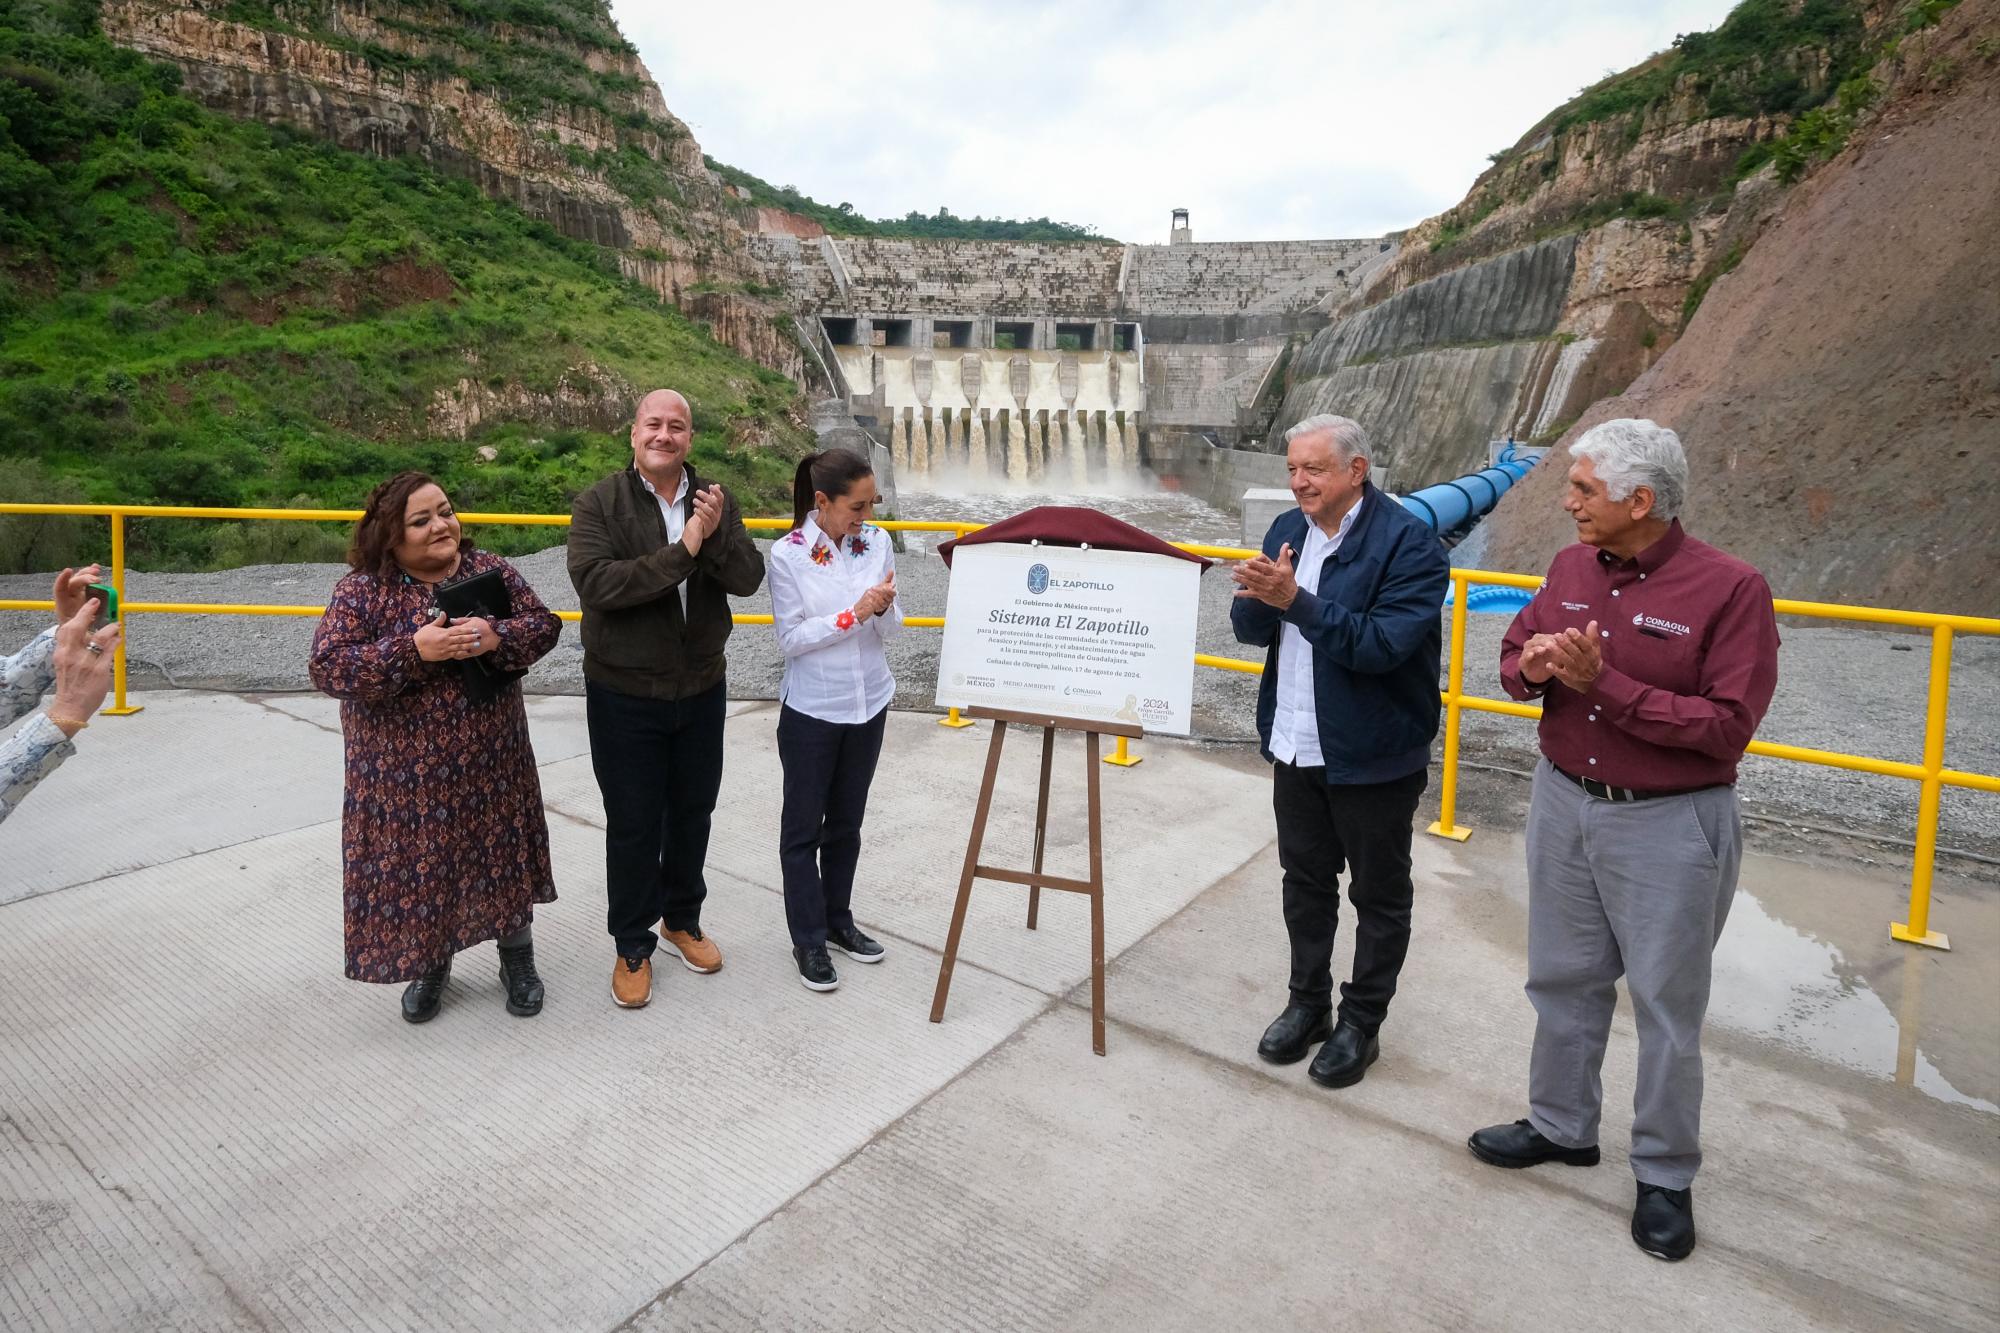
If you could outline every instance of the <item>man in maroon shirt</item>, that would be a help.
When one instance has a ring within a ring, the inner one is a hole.
[[[1509,629],[1502,648],[1502,686],[1516,699],[1545,699],[1527,833],[1529,885],[1529,996],[1538,1016],[1530,1067],[1529,1118],[1478,1130],[1468,1143],[1485,1162],[1515,1169],[1553,1160],[1584,1167],[1599,1161],[1600,1072],[1621,973],[1632,998],[1639,1044],[1630,1162],[1638,1184],[1631,1234],[1645,1252],[1670,1261],[1685,1257],[1696,1243],[1690,1187],[1700,1163],[1701,1031],[1709,995],[1711,955],[1734,895],[1740,860],[1740,823],[1734,784],[1740,759],[1768,706],[1776,684],[1778,637],[1769,588],[1756,569],[1686,535],[1676,517],[1686,490],[1687,464],[1678,436],[1648,420],[1616,420],[1596,426],[1574,444],[1566,500],[1581,541],[1558,554],[1543,586]]]

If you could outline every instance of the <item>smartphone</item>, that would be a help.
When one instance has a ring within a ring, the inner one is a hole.
[[[87,586],[86,596],[98,598],[101,603],[100,609],[93,623],[93,628],[99,628],[108,623],[119,618],[119,597],[115,588],[108,584],[92,583]]]

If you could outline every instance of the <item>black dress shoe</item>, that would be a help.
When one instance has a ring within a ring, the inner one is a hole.
[[[1313,1044],[1326,1040],[1332,1032],[1332,1018],[1329,1011],[1309,1008],[1298,1004],[1290,1004],[1267,1028],[1258,1046],[1258,1054],[1265,1061],[1276,1064],[1290,1064],[1304,1058]]]
[[[544,999],[544,987],[535,967],[533,946],[531,942],[520,946],[499,946],[499,974],[506,992],[506,1006],[509,1012],[517,1016],[534,1016],[540,1012]]]
[[[871,964],[880,962],[885,956],[886,951],[881,944],[854,927],[843,930],[828,930],[828,944],[860,962]]]
[[[1363,1033],[1356,1025],[1343,1020],[1336,1025],[1332,1034],[1314,1058],[1308,1070],[1309,1077],[1318,1084],[1331,1088],[1350,1086],[1362,1080],[1368,1067],[1379,1058],[1379,1043],[1377,1037]]]
[[[1527,1119],[1521,1119],[1511,1123],[1486,1127],[1472,1134],[1467,1141],[1472,1154],[1488,1164],[1511,1169],[1523,1168],[1549,1161],[1557,1161],[1574,1166],[1596,1166],[1600,1159],[1599,1147],[1567,1148],[1556,1144],[1537,1131]]]
[[[801,981],[807,988],[816,991],[830,991],[836,989],[839,983],[837,974],[830,960],[825,945],[809,948],[797,948],[793,950]]]
[[[401,1007],[403,1019],[411,1023],[423,1023],[434,1017],[440,1007],[442,992],[451,970],[449,959],[443,966],[410,983],[402,994]]]
[[[1691,1188],[1677,1191],[1639,1181],[1631,1228],[1634,1241],[1646,1253],[1662,1260],[1679,1261],[1692,1252],[1696,1242]]]

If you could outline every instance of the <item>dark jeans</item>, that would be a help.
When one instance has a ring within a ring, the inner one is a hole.
[[[776,731],[783,772],[783,806],[780,835],[780,853],[787,920],[795,948],[824,946],[830,929],[851,929],[854,923],[850,905],[868,793],[882,745],[887,708],[860,724],[835,724],[817,719],[785,706]]]
[[[586,682],[587,717],[592,763],[606,811],[607,925],[622,957],[650,957],[657,942],[651,926],[662,919],[669,930],[697,929],[706,892],[704,866],[722,771],[726,683],[681,700],[655,700],[628,695]]]
[[[1330,964],[1339,910],[1339,873],[1349,870],[1349,894],[1357,919],[1352,979],[1341,987],[1340,1018],[1373,1035],[1385,1018],[1409,944],[1413,895],[1411,872],[1412,817],[1428,779],[1427,768],[1385,783],[1328,785],[1323,767],[1302,768],[1280,762],[1274,765],[1274,807],[1283,880],[1283,902],[1292,955],[1290,985],[1293,1002],[1324,1011],[1332,1006]]]

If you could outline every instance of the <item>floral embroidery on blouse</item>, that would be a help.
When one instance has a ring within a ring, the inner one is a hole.
[[[869,549],[867,544],[858,533],[850,539],[852,553],[857,556],[864,554]]]
[[[815,564],[823,567],[831,564],[833,557],[833,551],[823,540],[815,543],[808,555]]]
[[[800,529],[794,529],[787,536],[785,540],[790,544],[799,545],[804,545],[804,540],[803,531]]]
[[[835,619],[835,625],[839,630],[844,631],[851,629],[857,623],[855,615],[850,608],[839,612]]]

